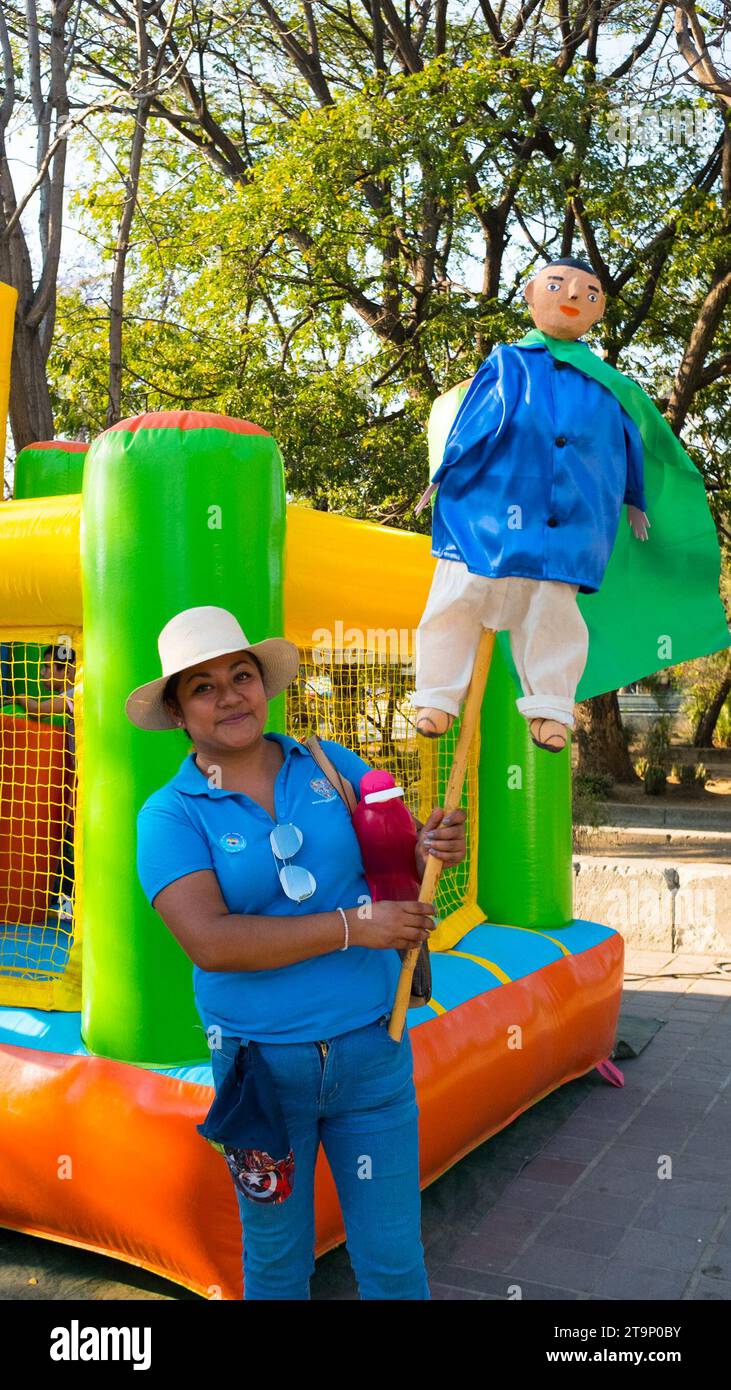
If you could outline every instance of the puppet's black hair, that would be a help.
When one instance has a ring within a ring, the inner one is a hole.
[[[573,257],[566,257],[548,262],[544,269],[563,266],[577,269],[589,274],[595,275],[596,273],[591,265],[585,260]]]

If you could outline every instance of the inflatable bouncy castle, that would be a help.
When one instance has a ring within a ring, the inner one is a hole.
[[[393,774],[422,820],[443,795],[459,723],[438,743],[416,738],[407,700],[413,685],[413,640],[434,568],[427,537],[286,504],[284,468],[275,439],[255,424],[212,414],[171,412],[122,421],[85,447],[42,443],[18,456],[16,496],[0,505],[0,658],[0,1225],[128,1260],[210,1298],[242,1298],[241,1227],[228,1167],[195,1130],[210,1106],[212,1081],[206,1038],[194,1006],[191,963],[144,897],[135,872],[135,815],[146,797],[175,773],[189,748],[183,734],[139,732],[124,715],[125,696],[148,676],[159,630],[182,608],[213,603],[234,611],[252,642],[282,634],[298,644],[302,660],[297,684],[270,704],[270,729],[335,738]],[[433,996],[429,1005],[409,1012],[419,1110],[422,1183],[427,1184],[551,1091],[607,1062],[613,1049],[623,978],[623,940],[614,929],[573,918],[570,751],[551,757],[534,747],[515,705],[516,685],[504,644],[496,640],[479,730],[472,746],[463,802],[468,812],[468,859],[441,876],[433,951]],[[321,1150],[316,1177],[317,1251],[321,1254],[345,1238],[333,1180]],[[726,644],[718,631],[698,633],[698,653]],[[589,666],[578,698],[603,689]],[[445,429],[444,397],[434,418],[436,449]]]

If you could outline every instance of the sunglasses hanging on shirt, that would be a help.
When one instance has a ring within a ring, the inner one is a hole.
[[[315,878],[308,869],[287,862],[297,854],[303,843],[302,833],[293,823],[277,824],[270,833],[270,843],[276,861],[282,861],[281,867],[277,863],[277,870],[282,888],[289,899],[296,902],[303,902],[314,894],[317,886]]]

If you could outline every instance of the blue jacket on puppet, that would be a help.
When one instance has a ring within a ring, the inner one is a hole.
[[[498,345],[479,368],[452,424],[441,463],[431,482],[438,486],[433,511],[432,554],[438,558],[462,561],[472,573],[490,577],[519,576],[578,584],[581,593],[598,591],[613,548],[624,503],[644,511],[643,448],[639,430],[611,393],[576,369],[555,359],[543,344]]]

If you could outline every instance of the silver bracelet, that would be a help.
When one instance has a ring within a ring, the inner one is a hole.
[[[339,949],[344,951],[348,949],[349,941],[349,931],[347,919],[345,912],[340,906],[336,910],[339,912],[343,920],[345,931],[345,936],[344,945]]]

